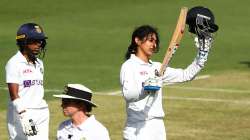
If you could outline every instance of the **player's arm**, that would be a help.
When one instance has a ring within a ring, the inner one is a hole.
[[[195,38],[194,42],[197,49],[197,55],[192,63],[185,69],[176,69],[168,67],[166,72],[163,77],[163,81],[169,83],[175,83],[189,81],[195,78],[195,77],[200,71],[204,66],[207,61],[209,52],[210,49],[212,44],[212,40],[211,38],[205,39],[204,45],[199,43],[198,38]]]
[[[24,105],[23,107],[22,102],[18,94],[19,85],[16,83],[8,83],[9,95],[10,93],[10,98],[15,107],[16,111],[20,114],[26,111]]]
[[[6,71],[6,82],[8,86],[10,98],[12,102],[17,113],[23,112],[25,109],[21,100],[18,93],[19,91],[20,75],[19,67],[18,66],[15,62],[16,61],[9,61],[6,65],[5,69]]]
[[[35,125],[31,123],[33,122],[33,120],[27,116],[27,112],[25,106],[23,105],[23,101],[21,99],[18,94],[19,84],[13,83],[8,83],[8,85],[10,97],[15,108],[15,109],[19,115],[23,130],[24,134],[28,136],[36,135],[37,133],[37,129]]]
[[[19,85],[15,83],[8,83],[8,87],[11,101],[13,101],[18,98],[19,98],[18,91]]]
[[[21,99],[20,98],[18,94],[19,84],[15,83],[8,83],[8,87],[10,96],[10,98],[17,112],[20,114],[24,113],[26,110],[23,104]]]
[[[163,82],[166,83],[170,84],[173,83],[178,83],[192,80],[199,72],[202,68],[198,65],[197,65],[195,61],[193,63],[189,65],[186,69],[180,69],[172,68],[168,67],[166,70],[166,72],[163,77]]]
[[[37,134],[37,130],[36,126],[32,124],[33,120],[29,118],[26,108],[23,101],[22,100],[19,96],[18,91],[19,93],[19,84],[18,84],[20,80],[19,77],[19,72],[15,64],[10,62],[11,63],[7,63],[6,68],[6,82],[8,86],[10,97],[11,100],[15,110],[18,114],[19,118],[21,122],[22,127],[24,134],[28,136],[35,135]]]
[[[18,65],[12,61],[9,61],[6,66],[5,68],[6,70],[6,82],[8,86],[10,98],[15,108],[18,113],[23,112],[24,109],[25,111],[25,108],[23,104],[21,99],[19,97],[19,93],[18,95],[19,89],[20,77],[20,73]]]
[[[146,97],[148,95],[144,93],[143,87],[141,82],[137,79],[136,78],[135,74],[133,70],[130,65],[123,65],[121,69],[120,76],[120,81],[122,88],[122,92],[125,99],[127,101],[131,102],[140,100]]]

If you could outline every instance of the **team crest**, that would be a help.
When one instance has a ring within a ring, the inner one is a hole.
[[[37,33],[42,33],[42,29],[38,26],[34,26],[36,30]]]

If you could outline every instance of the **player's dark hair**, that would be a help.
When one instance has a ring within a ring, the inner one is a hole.
[[[92,110],[92,105],[87,102],[80,100],[78,100],[78,104],[83,105],[86,110],[86,112],[90,113]]]
[[[82,111],[87,112],[87,114],[91,112],[92,110],[92,105],[88,102],[78,99],[72,99],[62,98],[62,105],[65,105],[66,106],[70,103],[74,103],[75,104],[80,108],[81,108]]]
[[[136,42],[135,43],[135,39],[136,37],[140,39],[141,40],[142,40],[146,37],[151,34],[155,34],[156,36],[156,48],[155,52],[158,52],[159,48],[159,43],[160,43],[159,39],[159,35],[156,28],[149,25],[144,25],[137,27],[134,31],[132,35],[131,44],[129,46],[125,55],[125,58],[126,60],[130,58],[131,54],[136,54],[137,52],[137,46],[138,46]]]

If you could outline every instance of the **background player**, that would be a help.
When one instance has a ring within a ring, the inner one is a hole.
[[[44,70],[43,62],[36,57],[40,54],[44,55],[45,51],[46,41],[47,38],[44,33],[40,25],[33,23],[28,23],[21,25],[17,32],[16,40],[19,50],[7,63],[5,68],[6,70],[6,82],[8,85],[10,98],[8,106],[8,125],[9,138],[12,140],[48,140],[48,136],[49,114],[48,106],[46,102],[43,98],[44,94],[43,80]]]
[[[70,117],[71,118],[61,123],[58,129],[57,134],[57,140],[110,140],[108,131],[100,122],[95,119],[94,115],[91,115],[90,112],[92,111],[92,107],[96,107],[98,106],[91,101],[92,95],[92,91],[83,85],[79,84],[69,84],[65,86],[65,90],[64,94],[60,95],[52,95],[59,98],[62,98],[62,102],[61,107],[62,105],[64,115],[68,117]]]

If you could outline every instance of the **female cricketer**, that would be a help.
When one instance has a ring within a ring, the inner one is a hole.
[[[46,102],[43,98],[44,94],[43,79],[44,71],[43,62],[37,56],[45,53],[46,40],[47,38],[44,33],[40,25],[33,23],[26,23],[19,28],[17,32],[16,40],[19,50],[7,63],[5,68],[6,70],[6,82],[8,86],[10,98],[8,106],[8,121],[7,123],[9,135],[9,140],[48,140],[49,113],[48,106]]]
[[[148,25],[144,25],[135,29],[132,35],[131,43],[128,48],[126,55],[126,61],[122,65],[120,73],[120,82],[122,89],[123,96],[126,102],[126,106],[127,118],[124,130],[123,131],[123,140],[167,140],[166,132],[163,119],[165,114],[164,113],[162,105],[162,90],[161,88],[163,83],[176,83],[188,81],[192,80],[204,66],[204,65],[207,60],[209,50],[211,43],[209,40],[206,40],[205,48],[201,48],[199,42],[197,45],[197,37],[196,40],[196,44],[198,48],[198,54],[195,58],[193,62],[185,69],[178,69],[167,67],[166,71],[162,77],[158,77],[157,74],[161,66],[161,63],[152,61],[150,59],[154,53],[158,52],[159,48],[159,36],[156,29],[153,27]],[[153,93],[153,100],[150,101],[150,97]]]

